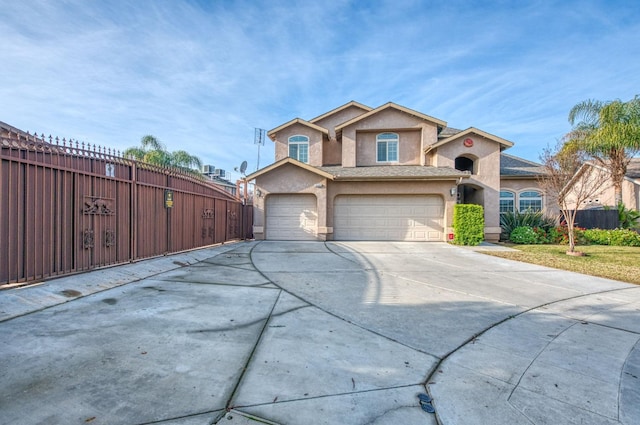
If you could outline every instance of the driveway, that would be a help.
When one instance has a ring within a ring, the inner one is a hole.
[[[322,242],[243,242],[186,253],[54,280],[33,287],[0,291],[0,424],[160,424],[183,425],[270,423],[288,424],[437,424],[618,424],[640,424],[640,287],[633,285],[501,259],[442,243]],[[427,391],[433,398],[437,416],[422,411],[416,395]]]

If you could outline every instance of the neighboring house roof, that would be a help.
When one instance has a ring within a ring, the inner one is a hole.
[[[27,139],[46,143],[46,140],[45,140],[36,134],[31,134],[10,125],[1,121],[0,122],[0,128],[6,132],[5,137],[14,137],[16,136]]]
[[[275,141],[275,137],[277,133],[283,129],[296,124],[300,124],[321,132],[324,134],[328,135],[328,130],[324,128],[307,121],[300,118],[296,118],[274,129],[270,130],[267,134],[272,141]]]
[[[542,164],[537,163],[508,154],[502,153],[500,155],[500,173],[501,177],[537,177],[546,174],[544,167]]]
[[[367,106],[355,101],[351,101],[347,103],[328,112],[309,120],[310,123],[314,123],[334,114],[348,108],[353,106],[361,109],[366,112],[370,111],[374,108]]]
[[[625,175],[625,179],[631,181],[635,184],[640,184],[640,158],[631,158],[631,159],[627,167],[627,171]],[[606,172],[609,172],[609,170],[601,165],[590,162],[586,162],[580,169],[579,171],[588,166],[596,167]]]
[[[338,181],[379,180],[454,180],[460,178],[466,178],[471,175],[467,172],[461,171],[448,167],[438,167],[414,165],[410,166],[389,165],[357,167],[326,166],[322,167],[314,167],[291,158],[285,158],[251,174],[246,177],[247,181],[253,180],[258,177],[286,164],[291,164],[331,180]]]
[[[513,142],[512,142],[481,130],[473,127],[468,128],[468,129],[455,133],[448,137],[440,140],[437,142],[427,147],[425,150],[430,150],[436,148],[452,141],[468,135],[475,134],[496,142],[503,146],[503,148],[508,148],[513,146]]]
[[[358,116],[335,127],[336,134],[340,133],[342,129],[357,122],[367,118],[380,112],[387,109],[393,109],[412,115],[416,117],[433,123],[441,127],[446,127],[447,123],[444,121],[396,104],[392,102],[389,102],[368,112]]]
[[[640,158],[632,158],[627,168],[627,172],[625,176],[631,179],[640,179]]]

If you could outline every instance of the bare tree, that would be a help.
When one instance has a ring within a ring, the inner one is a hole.
[[[569,245],[568,254],[574,254],[576,242],[575,233],[575,220],[578,208],[586,201],[598,195],[602,190],[603,185],[610,177],[607,171],[600,167],[585,161],[588,155],[578,143],[572,142],[563,143],[559,142],[554,148],[547,147],[542,153],[540,158],[546,173],[539,178],[539,184],[549,198],[555,201],[559,207],[566,221],[568,231]]]

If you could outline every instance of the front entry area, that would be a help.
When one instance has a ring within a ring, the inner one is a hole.
[[[444,201],[440,196],[430,195],[342,195],[336,197],[334,203],[334,240],[409,241],[443,241]]]
[[[266,197],[266,239],[271,240],[316,240],[317,230],[317,203],[315,195],[303,194],[277,194]]]

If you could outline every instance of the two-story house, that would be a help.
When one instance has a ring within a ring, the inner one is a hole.
[[[254,236],[258,239],[291,240],[377,240],[400,241],[443,241],[452,237],[453,206],[457,203],[471,203],[483,205],[485,209],[485,239],[497,240],[500,234],[499,217],[501,211],[526,208],[543,209],[543,198],[536,184],[540,165],[500,153],[511,146],[512,142],[472,127],[462,131],[447,127],[447,122],[393,103],[388,103],[374,109],[353,101],[308,121],[296,118],[269,131],[268,135],[275,144],[275,163],[253,173],[246,178],[255,181],[254,198]]]

